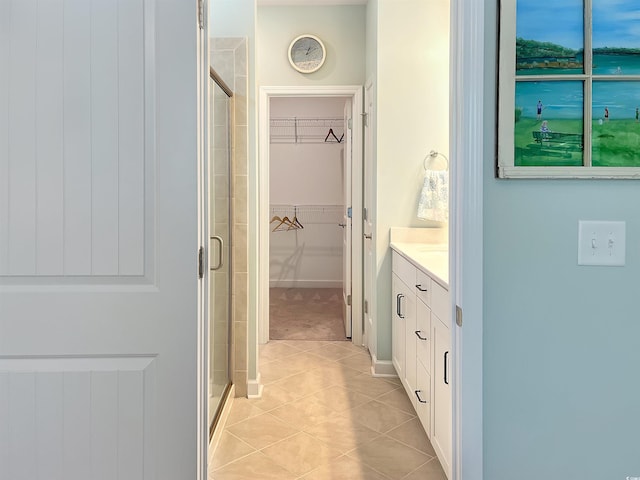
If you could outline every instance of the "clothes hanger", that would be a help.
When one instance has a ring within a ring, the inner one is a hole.
[[[328,143],[332,143],[334,141],[329,140],[329,137],[332,136],[335,140],[337,143],[341,143],[343,138],[344,138],[344,134],[339,138],[336,136],[332,128],[330,128],[329,131],[326,136],[324,141]]]
[[[294,217],[292,221],[292,227],[297,229],[301,229],[305,227],[300,223],[300,222],[297,217],[297,207],[294,207]]]
[[[291,224],[292,226],[292,221],[287,217],[289,216],[284,216],[281,220],[279,224],[272,230],[273,232],[277,231],[281,231],[290,229]],[[287,225],[289,228],[279,228],[284,225]]]

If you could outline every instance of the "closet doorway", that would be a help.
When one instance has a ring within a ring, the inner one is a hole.
[[[349,87],[349,90],[326,88],[322,91],[287,90],[283,88],[276,93],[261,90],[260,175],[261,198],[260,265],[260,343],[266,343],[269,339],[322,340],[351,340],[360,346],[362,340],[362,188],[362,146],[361,87]]]

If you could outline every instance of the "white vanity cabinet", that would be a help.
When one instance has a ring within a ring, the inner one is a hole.
[[[400,379],[434,448],[444,470],[450,479],[451,473],[451,387],[450,334],[448,324],[450,305],[448,289],[443,286],[442,281],[431,276],[426,268],[421,267],[419,262],[413,263],[393,249],[392,254],[392,356],[393,364]]]

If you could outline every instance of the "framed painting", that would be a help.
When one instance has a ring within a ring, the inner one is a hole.
[[[640,14],[640,3],[636,0],[555,0],[552,5],[533,0],[515,0],[500,3],[500,27],[498,97],[498,148],[497,173],[500,178],[640,178],[640,30],[636,27]]]

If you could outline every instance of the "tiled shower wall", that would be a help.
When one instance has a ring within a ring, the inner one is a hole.
[[[246,396],[248,376],[248,342],[247,338],[248,308],[248,243],[247,238],[248,216],[247,182],[248,164],[247,146],[248,132],[247,99],[248,95],[247,68],[247,42],[245,38],[210,38],[210,51],[211,65],[218,74],[233,91],[232,144],[232,153],[231,172],[232,180],[231,199],[232,203],[231,214],[232,241],[231,260],[233,279],[231,305],[232,327],[232,380],[235,386],[236,396]]]

